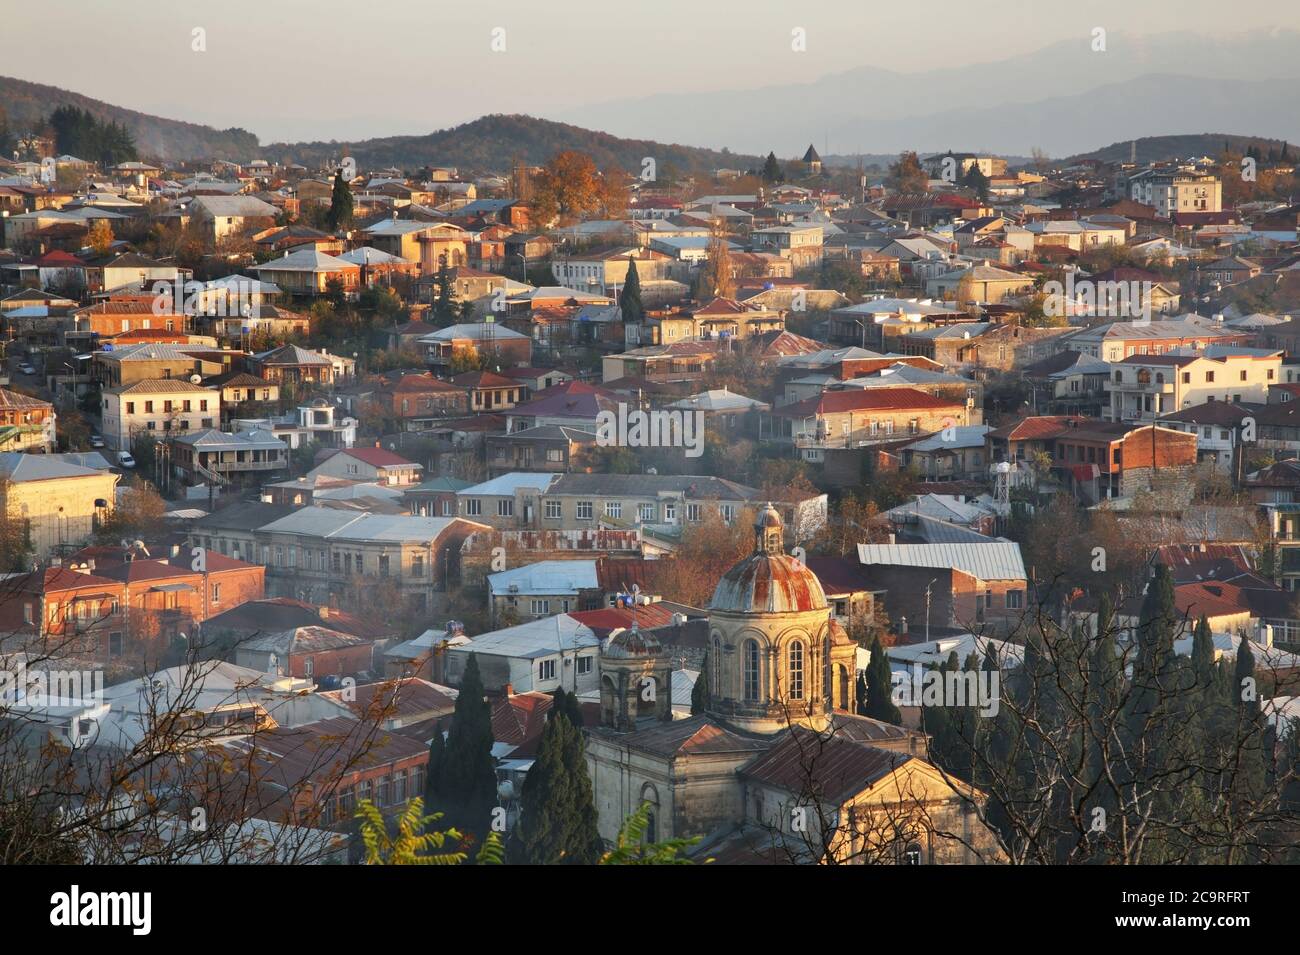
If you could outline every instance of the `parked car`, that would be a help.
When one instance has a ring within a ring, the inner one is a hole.
[[[33,375],[37,373],[35,369],[29,362],[23,362],[18,367],[20,372],[25,375]]]
[[[118,453],[118,462],[121,467],[126,468],[133,468],[136,466],[136,462],[132,455],[126,451],[122,451]]]
[[[91,434],[89,441],[91,448],[100,449],[105,447],[104,439],[99,434]]]

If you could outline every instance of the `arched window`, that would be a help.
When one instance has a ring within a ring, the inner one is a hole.
[[[722,696],[721,681],[721,671],[720,667],[721,649],[719,638],[715,635],[712,643],[711,658],[710,662],[711,666],[711,691],[713,696],[718,697]]]
[[[760,673],[760,653],[757,641],[750,639],[745,642],[743,655],[744,689],[744,700],[749,701],[759,701]]]
[[[796,640],[789,645],[788,654],[788,677],[789,683],[788,698],[794,700],[802,700],[804,696],[804,645],[802,641]]]

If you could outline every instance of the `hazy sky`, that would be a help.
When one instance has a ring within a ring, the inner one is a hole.
[[[1087,34],[1096,26],[1133,35],[1186,30],[1207,33],[1300,26],[1300,3],[1287,0],[1226,4],[1221,0],[1005,0],[992,6],[963,0],[601,0],[459,0],[453,4],[438,0],[266,0],[252,4],[203,0],[46,0],[8,7],[4,17],[10,36],[37,39],[5,44],[0,74],[61,86],[117,105],[218,127],[243,126],[267,142],[425,133],[493,112],[523,112],[544,117],[587,104],[652,93],[745,88],[801,81],[868,64],[905,72],[1000,59]],[[791,55],[791,29],[806,29],[807,54]],[[192,51],[192,29],[205,29],[207,52]],[[492,52],[492,30],[505,29],[505,52]]]

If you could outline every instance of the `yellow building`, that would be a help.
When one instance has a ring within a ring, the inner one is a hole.
[[[75,462],[84,457],[80,455],[55,455],[0,452],[0,496],[9,519],[25,521],[36,561],[85,545],[90,540],[98,525],[114,508],[114,495],[119,476],[106,468],[87,467]]]

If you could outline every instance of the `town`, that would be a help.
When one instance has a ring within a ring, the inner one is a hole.
[[[524,117],[492,116],[445,133],[435,155],[386,153],[371,141],[261,145],[236,139],[164,149],[120,112],[45,86],[37,110],[0,112],[0,836],[4,863],[934,864],[1220,864],[1300,861],[1300,146],[1270,134],[1150,135],[1078,156],[1022,155],[963,140],[881,156],[779,146],[751,155],[620,140]],[[463,144],[492,134],[520,145],[476,151]]]

